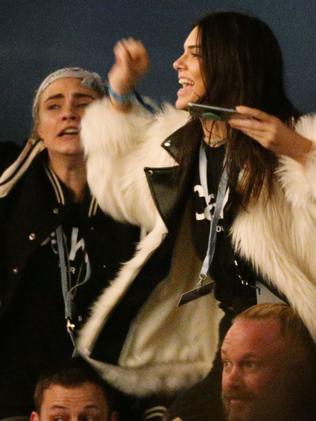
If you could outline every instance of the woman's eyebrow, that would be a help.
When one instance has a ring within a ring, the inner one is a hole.
[[[74,93],[73,97],[74,96],[76,98],[87,98],[94,99],[96,98],[92,95],[85,93]]]
[[[84,93],[77,92],[79,93],[73,93],[73,97],[78,98],[84,98],[95,99],[94,96]],[[57,99],[62,99],[64,96],[64,94],[60,93],[53,95],[49,97],[44,101],[45,103],[50,100]]]
[[[189,45],[183,47],[188,49],[186,50],[201,50],[201,46],[197,44],[193,44]]]
[[[45,101],[45,103],[50,100],[55,99],[59,99],[64,97],[64,95],[62,94],[55,94],[57,95],[53,95],[45,99],[44,103]]]

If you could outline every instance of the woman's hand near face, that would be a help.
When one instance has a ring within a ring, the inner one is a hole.
[[[127,94],[132,91],[137,81],[145,75],[149,67],[149,60],[147,52],[142,42],[131,38],[121,40],[116,43],[113,50],[115,61],[108,74],[108,80],[111,87],[114,92],[120,95]]]
[[[271,150],[276,156],[285,155],[290,157],[304,164],[306,154],[310,151],[313,145],[312,141],[300,135],[293,129],[284,124],[281,120],[260,110],[244,106],[237,106],[236,108],[237,112],[246,116],[250,116],[252,118],[244,118],[232,117],[229,121],[230,126],[235,129],[239,130],[259,143],[265,148]]]

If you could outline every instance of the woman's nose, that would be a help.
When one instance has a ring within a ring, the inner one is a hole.
[[[173,66],[174,70],[178,71],[179,70],[183,68],[184,67],[183,54],[173,62]]]
[[[70,106],[66,106],[63,110],[62,117],[63,120],[80,120],[80,115],[75,109],[73,106],[69,105]]]

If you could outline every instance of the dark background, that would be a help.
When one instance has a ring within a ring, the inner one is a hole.
[[[112,47],[116,40],[130,35],[142,40],[148,48],[151,59],[151,71],[140,86],[141,92],[154,98],[159,101],[174,101],[176,92],[178,88],[176,75],[171,66],[174,59],[180,54],[184,40],[191,28],[191,24],[199,17],[208,11],[216,9],[235,10],[253,14],[261,18],[271,26],[280,42],[284,55],[287,88],[292,101],[304,112],[316,110],[316,82],[313,76],[316,66],[316,0],[100,0],[0,0],[0,89],[1,95],[0,140],[10,140],[21,142],[27,137],[31,124],[31,105],[34,90],[46,75],[57,68],[72,65],[79,65],[98,72],[105,77],[113,59]]]

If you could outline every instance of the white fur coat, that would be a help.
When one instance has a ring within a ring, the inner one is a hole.
[[[154,117],[137,106],[126,115],[113,110],[104,99],[92,104],[88,109],[82,123],[82,141],[87,160],[88,183],[101,208],[116,219],[141,226],[146,234],[139,244],[135,256],[123,266],[118,276],[103,293],[92,309],[91,316],[82,331],[79,340],[79,351],[96,366],[107,380],[124,391],[142,396],[163,391],[172,393],[195,382],[204,376],[210,369],[218,341],[217,326],[222,315],[213,296],[207,296],[180,308],[176,304],[180,295],[194,286],[200,263],[188,245],[191,239],[185,228],[181,229],[173,257],[173,269],[167,279],[159,284],[134,320],[120,356],[119,367],[89,358],[98,335],[115,305],[120,300],[143,266],[165,237],[167,230],[154,204],[144,172],[144,167],[164,167],[178,165],[161,145],[168,136],[188,121],[188,114],[167,105],[164,111]],[[304,166],[287,157],[281,157],[278,168],[275,194],[271,200],[265,200],[265,193],[247,212],[240,211],[232,227],[233,247],[244,257],[273,285],[284,294],[303,319],[316,341],[316,181],[316,150],[312,149]],[[316,117],[306,116],[299,120],[296,130],[316,143]]]

